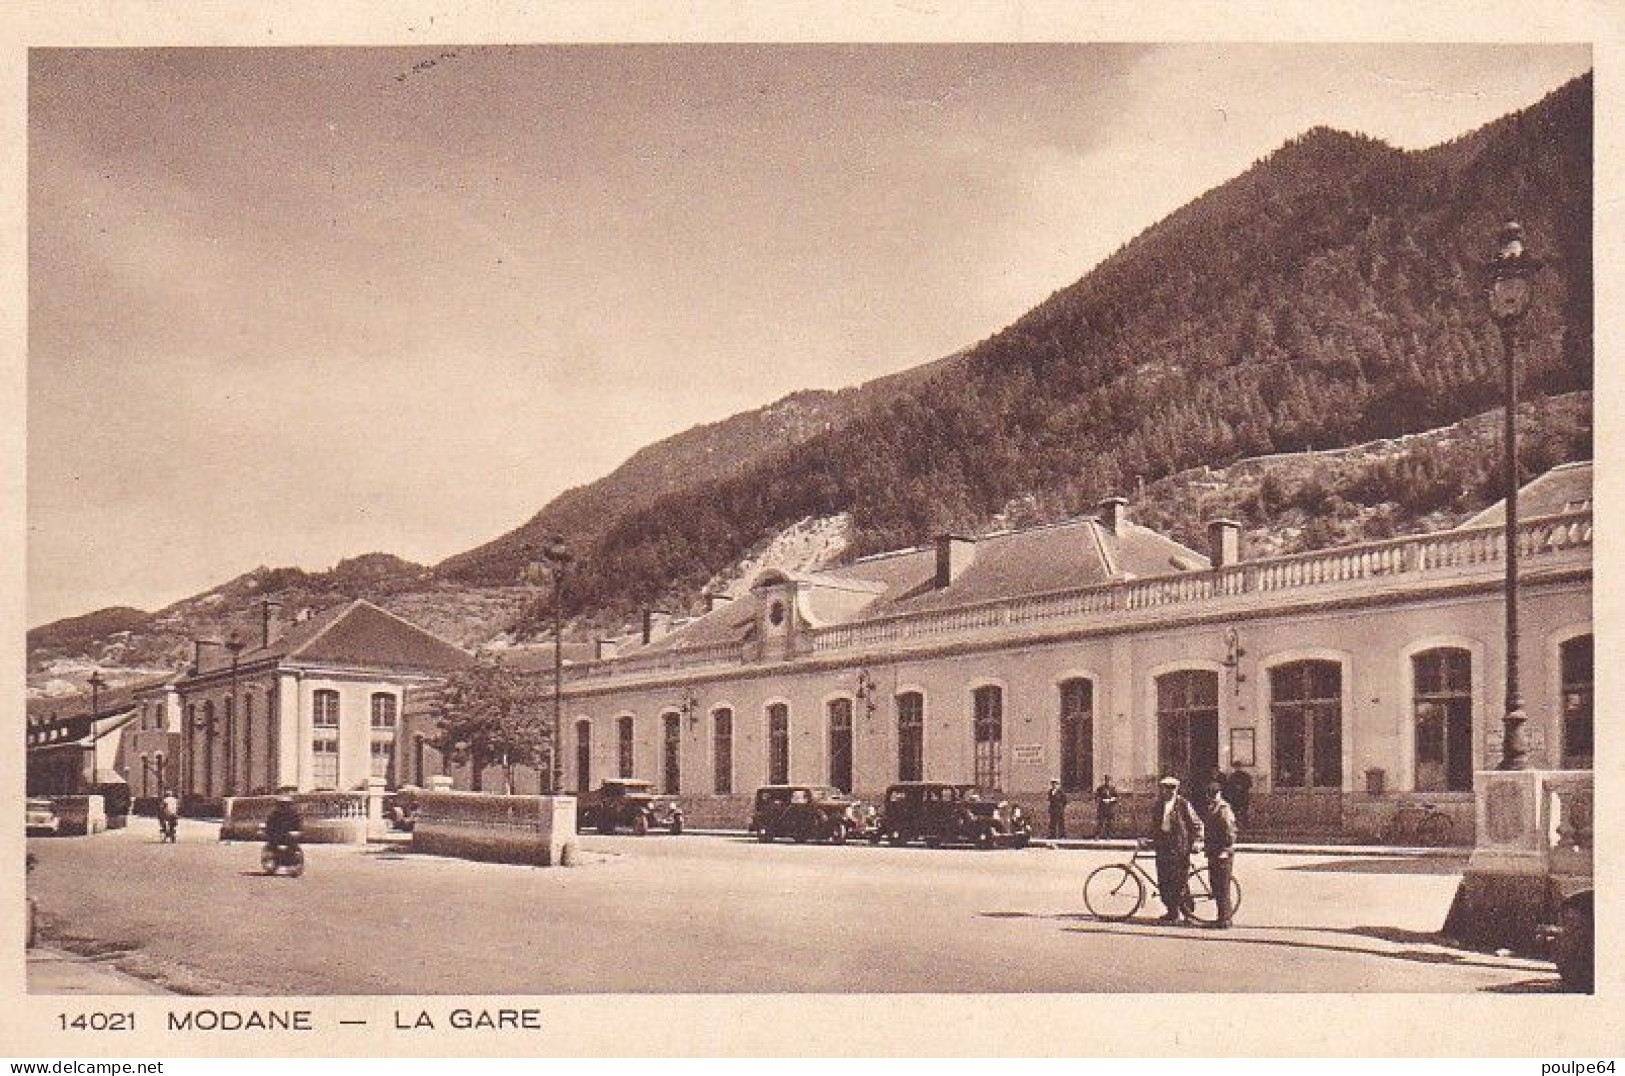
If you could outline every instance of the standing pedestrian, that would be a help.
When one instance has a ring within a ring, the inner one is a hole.
[[[1232,807],[1238,827],[1245,828],[1249,826],[1249,815],[1250,795],[1253,784],[1253,777],[1237,762],[1224,784],[1223,794],[1228,804]]]
[[[160,843],[174,843],[177,835],[180,806],[179,799],[172,790],[166,790],[160,801],[158,809],[158,819],[160,826]]]
[[[1166,909],[1162,919],[1166,922],[1189,922],[1193,907],[1188,895],[1188,880],[1192,850],[1203,844],[1204,828],[1201,819],[1189,801],[1179,794],[1180,781],[1168,775],[1159,781],[1159,797],[1153,813],[1150,837],[1155,853],[1160,897]]]
[[[1068,802],[1068,797],[1059,780],[1051,780],[1048,795],[1049,839],[1065,839],[1065,813]]]
[[[1218,907],[1215,928],[1230,928],[1234,909],[1231,904],[1231,880],[1233,872],[1235,846],[1238,834],[1237,820],[1231,805],[1224,799],[1222,786],[1216,782],[1208,786],[1204,846],[1211,883]]]
[[[1097,839],[1111,839],[1119,797],[1118,791],[1113,785],[1110,775],[1105,775],[1102,783],[1094,792],[1097,810]]]

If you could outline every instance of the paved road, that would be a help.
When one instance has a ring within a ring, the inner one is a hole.
[[[139,820],[135,829],[92,838],[30,840],[41,863],[29,881],[56,945],[110,955],[119,967],[175,988],[206,993],[300,994],[810,991],[831,992],[1339,991],[1408,992],[1557,989],[1550,964],[1444,948],[1434,937],[1454,892],[1462,861],[1256,855],[1241,862],[1244,905],[1235,930],[1223,932],[1091,920],[1081,906],[1083,875],[1122,853],[1033,848],[1014,852],[774,845],[707,836],[584,837],[584,866],[549,870],[414,856],[396,848],[311,846],[307,874],[298,880],[258,875],[256,846],[216,842],[212,829],[189,824],[178,845],[160,846]]]

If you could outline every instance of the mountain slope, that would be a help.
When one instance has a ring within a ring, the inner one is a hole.
[[[977,526],[1017,494],[1031,494],[1040,519],[1083,510],[1101,496],[1199,464],[1221,464],[1246,456],[1355,443],[1448,424],[1491,407],[1499,397],[1500,345],[1483,309],[1482,276],[1497,222],[1516,214],[1545,267],[1520,335],[1528,383],[1539,392],[1566,392],[1590,387],[1591,79],[1568,83],[1536,105],[1438,148],[1409,153],[1361,136],[1316,128],[1150,228],[1092,271],[968,353],[951,378],[927,379],[883,407],[726,477],[664,497],[623,515],[586,550],[573,586],[576,608],[628,611],[643,601],[691,601],[701,584],[767,535],[803,518],[851,512],[854,554],[919,542],[937,530]]]
[[[552,534],[566,535],[575,549],[590,549],[621,516],[654,499],[694,489],[749,469],[783,447],[803,443],[816,435],[837,431],[859,416],[884,406],[925,380],[952,369],[964,356],[957,354],[840,391],[810,390],[795,393],[764,407],[694,428],[642,448],[614,471],[596,482],[565,491],[522,526],[474,549],[449,558],[435,567],[440,577],[466,583],[498,585],[514,582],[524,564],[528,547],[544,548]]]

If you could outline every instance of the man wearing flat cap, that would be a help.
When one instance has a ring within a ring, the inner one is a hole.
[[[1168,775],[1159,781],[1159,796],[1153,810],[1150,838],[1155,852],[1159,893],[1166,909],[1162,919],[1166,922],[1190,922],[1193,908],[1186,891],[1192,852],[1204,839],[1204,825],[1190,802],[1179,794],[1180,781]]]

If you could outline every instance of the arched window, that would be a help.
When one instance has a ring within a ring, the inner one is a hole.
[[[664,713],[662,718],[663,734],[663,789],[666,795],[675,795],[681,793],[681,716],[674,712]]]
[[[1458,648],[1437,648],[1412,656],[1413,690],[1413,710],[1415,722],[1415,787],[1418,792],[1471,791],[1473,786],[1473,764],[1472,661],[1470,651]]]
[[[723,706],[713,711],[713,748],[714,790],[717,795],[733,794],[733,711]]]
[[[828,703],[828,737],[829,783],[844,792],[852,792],[854,763],[853,754],[853,704],[850,698],[837,698]]]
[[[374,692],[370,699],[370,776],[385,779],[386,784],[393,784],[395,744],[398,702],[394,694],[386,692]]]
[[[1564,641],[1560,647],[1560,676],[1562,735],[1561,759],[1564,769],[1590,769],[1594,764],[1593,731],[1594,677],[1593,668],[1593,635],[1586,634]]]
[[[1166,673],[1156,678],[1159,775],[1179,777],[1191,793],[1211,780],[1219,765],[1218,695],[1219,674],[1207,669],[1187,669]]]
[[[1341,788],[1342,760],[1341,665],[1335,661],[1311,660],[1280,665],[1270,670],[1274,785],[1281,788]]]
[[[1065,680],[1060,686],[1060,777],[1063,788],[1068,791],[1090,791],[1093,787],[1093,682],[1084,678]]]
[[[768,727],[768,784],[781,785],[789,783],[790,762],[789,709],[786,703],[774,703],[767,707]]]
[[[979,788],[993,790],[1002,788],[1002,688],[990,685],[976,688],[973,693],[974,784]]]
[[[618,751],[618,777],[622,779],[630,779],[634,777],[634,718],[630,716],[622,716],[617,721]]]
[[[312,782],[316,789],[337,789],[339,781],[339,693],[330,689],[320,689],[313,692]]]
[[[583,794],[591,790],[591,722],[587,719],[579,719],[576,724],[576,790]]]
[[[895,700],[898,732],[898,780],[908,782],[923,780],[924,700],[923,694],[916,692],[906,692],[897,695]]]

